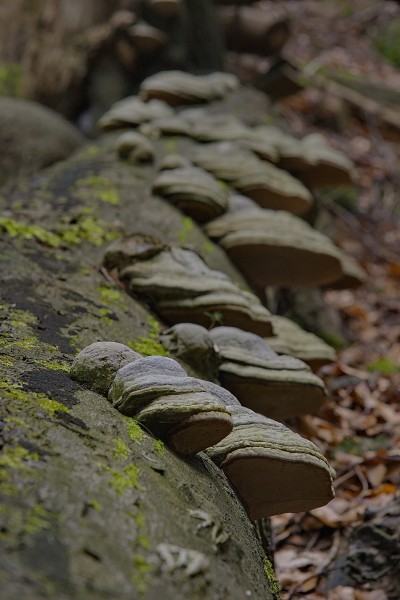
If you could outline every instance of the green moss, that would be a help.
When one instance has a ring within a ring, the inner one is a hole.
[[[58,229],[57,234],[62,241],[68,244],[77,245],[85,241],[97,246],[113,240],[120,236],[118,233],[110,230],[109,224],[101,220],[93,209],[86,207],[83,208],[78,216],[74,217],[73,222],[64,223]]]
[[[137,443],[141,441],[143,437],[143,431],[138,423],[135,421],[130,417],[125,417],[125,419],[127,426],[127,433],[129,437],[132,442]]]
[[[131,454],[130,450],[125,441],[121,438],[118,438],[115,440],[113,454],[115,458],[119,457],[126,458]]]
[[[165,451],[165,446],[164,442],[161,441],[163,440],[156,439],[153,444],[154,446],[154,448],[157,454],[161,456],[164,455]]]
[[[97,199],[108,204],[117,205],[120,201],[119,195],[117,190],[111,181],[105,177],[94,175],[89,175],[76,181],[76,189],[74,189],[74,195],[83,199]]]
[[[137,340],[129,341],[128,344],[132,349],[144,356],[169,356],[169,354],[166,350],[160,343],[158,340],[160,334],[161,326],[157,319],[150,315],[148,318],[148,336],[140,336],[135,339]]]
[[[6,64],[0,65],[0,95],[10,96],[15,97],[22,97],[22,87],[21,89],[23,71],[21,66],[17,63],[10,63]]]
[[[212,327],[223,324],[223,313],[222,313],[218,311],[215,311],[211,312],[204,312],[204,314],[210,321],[210,327]]]
[[[9,475],[8,470],[15,471],[26,467],[27,463],[32,461],[36,461],[39,459],[39,455],[35,453],[31,453],[23,447],[17,446],[12,447],[10,446],[5,446],[0,457],[0,481],[8,479]]]
[[[186,216],[182,218],[182,226],[180,230],[178,232],[178,236],[179,244],[182,246],[186,245],[189,237],[191,233],[193,230],[194,225],[193,220],[189,217]]]
[[[96,500],[91,500],[89,503],[90,507],[94,509],[95,510],[100,510],[101,508],[101,504]]]
[[[69,413],[69,409],[64,405],[50,398],[46,395],[42,393],[27,391],[23,388],[21,384],[12,382],[9,378],[7,378],[0,382],[0,389],[5,397],[11,400],[15,400],[23,402],[27,402],[38,405],[42,409],[51,414],[58,412],[64,412]]]
[[[140,474],[140,469],[133,464],[130,464],[123,469],[122,473],[119,471],[103,465],[103,469],[111,475],[111,479],[110,482],[112,486],[118,494],[123,494],[126,490],[134,488],[141,491],[144,489],[138,481]]]
[[[92,145],[87,147],[80,153],[80,158],[89,158],[95,156],[96,156],[102,152],[102,148],[100,146]]]
[[[108,305],[117,307],[124,310],[127,308],[126,299],[125,294],[119,290],[112,287],[105,285],[101,285],[99,289],[100,298],[103,303]]]
[[[47,245],[55,248],[61,246],[61,241],[58,236],[42,227],[21,221],[17,221],[13,219],[4,217],[0,217],[0,231],[3,231],[11,237],[29,240],[33,239]]]
[[[279,582],[276,577],[274,570],[270,561],[266,556],[264,559],[264,571],[267,578],[270,590],[273,596],[274,600],[279,600],[281,596],[281,588]]]
[[[150,574],[155,567],[145,557],[140,554],[135,554],[133,558],[134,566],[134,572],[132,576],[132,581],[138,593],[143,594],[146,592],[149,582]]]
[[[114,319],[110,317],[114,316],[114,314],[112,310],[110,308],[106,307],[101,307],[97,310],[104,323],[108,325],[112,323]]]
[[[70,365],[68,365],[64,363],[53,361],[48,361],[39,359],[35,361],[36,365],[56,371],[62,371],[69,372],[70,370]]]
[[[211,241],[210,240],[206,240],[203,244],[202,246],[202,250],[205,255],[209,255],[212,253],[213,249],[213,245]]]

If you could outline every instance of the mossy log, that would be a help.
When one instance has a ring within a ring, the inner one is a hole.
[[[264,557],[252,525],[221,471],[204,455],[184,459],[176,456],[163,444],[113,408],[103,396],[85,390],[70,379],[68,371],[76,352],[94,341],[113,340],[130,345],[145,355],[165,352],[156,342],[160,325],[148,309],[111,282],[99,268],[106,243],[121,233],[139,232],[156,236],[166,242],[186,244],[199,251],[210,266],[225,271],[243,284],[243,280],[220,249],[210,242],[193,222],[166,203],[149,195],[147,182],[154,173],[152,166],[134,166],[116,160],[112,138],[85,148],[76,155],[34,177],[4,189],[0,200],[1,342],[0,346],[2,445],[0,460],[1,530],[0,593],[3,600],[26,600],[39,597],[55,600],[113,598],[179,599],[188,598],[273,598],[276,588],[270,565]]]

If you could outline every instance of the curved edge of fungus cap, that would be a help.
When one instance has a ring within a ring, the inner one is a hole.
[[[129,161],[134,163],[139,162],[151,162],[154,158],[154,147],[151,141],[142,134],[134,131],[123,132],[117,139],[115,145],[118,156],[123,159],[128,159]]]
[[[117,373],[109,391],[108,398],[115,408],[124,414],[133,417],[156,434],[164,438],[170,447],[180,454],[191,455],[203,450],[224,438],[232,429],[233,425],[229,410],[215,395],[210,393],[199,379],[188,377],[183,368],[174,359],[158,356],[140,357],[140,358],[120,369]]]
[[[278,419],[282,419],[303,414],[316,412],[325,400],[326,394],[325,386],[320,378],[313,374],[307,365],[300,360],[289,356],[278,356],[263,338],[248,332],[229,327],[218,327],[211,330],[209,334],[216,346],[220,362],[218,376],[220,383],[234,394],[243,405],[267,417]]]
[[[222,469],[247,510],[252,520],[289,512],[307,511],[327,503],[334,497],[333,482],[333,473],[327,461],[316,446],[281,424],[240,406],[230,406],[234,425],[233,431],[220,442],[205,452]]]
[[[126,345],[116,342],[105,341],[107,342],[96,342],[84,348],[75,358],[72,364],[70,374],[71,378],[88,388],[96,392],[106,396],[117,372],[121,368],[142,356]]]

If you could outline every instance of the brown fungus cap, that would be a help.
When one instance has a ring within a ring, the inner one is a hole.
[[[101,342],[92,344],[80,352],[75,359],[71,369],[71,377],[90,389],[106,395],[115,408],[127,416],[133,417],[149,429],[152,433],[161,437],[177,452],[186,455],[194,454],[218,442],[231,432],[233,426],[229,411],[224,402],[204,387],[201,380],[189,377],[180,365],[170,358],[157,356],[143,357],[126,346],[113,342]]]
[[[216,239],[249,281],[258,289],[270,285],[299,286],[306,285],[322,285],[331,283],[343,276],[342,265],[339,251],[327,237],[311,228],[306,222],[283,211],[259,210],[252,209],[226,214],[206,225],[206,232],[212,239]]]
[[[103,130],[110,130],[127,127],[135,127],[153,120],[168,117],[173,115],[173,110],[165,103],[158,100],[154,100],[146,103],[137,96],[133,96],[124,99],[114,104],[109,111],[104,114],[98,122],[98,126]]]
[[[233,422],[233,431],[220,442],[206,451],[207,453],[222,469],[253,520],[287,512],[307,511],[327,503],[333,498],[332,472],[327,461],[315,445],[292,431],[283,425],[243,407],[230,405]]]
[[[197,167],[190,166],[174,169],[169,169],[158,174],[153,183],[152,192],[164,197],[172,204],[199,222],[204,223],[222,214],[227,209],[227,200],[228,192],[215,178],[205,171]]]
[[[282,419],[294,416],[316,412],[325,400],[326,392],[322,380],[311,372],[308,366],[298,359],[288,356],[278,356],[261,337],[232,327],[218,327],[210,331],[210,336],[215,345],[220,363],[218,377],[222,385],[234,394],[243,405],[271,418]]]
[[[144,80],[140,87],[140,96],[146,101],[154,98],[163,100],[168,104],[172,106],[205,102],[209,102],[215,99],[221,98],[231,91],[238,87],[238,81],[236,77],[230,74],[224,73],[213,73],[209,75],[196,76],[180,71],[166,71],[155,74]]]
[[[117,139],[115,145],[118,156],[123,159],[126,159],[133,163],[148,162],[152,161],[154,157],[154,148],[152,142],[145,136],[135,131],[123,132]]]
[[[166,357],[152,356],[138,359],[119,370],[110,389],[108,397],[113,406],[125,415],[133,417],[157,435],[165,439],[172,448],[182,454],[194,454],[208,447],[224,437],[232,430],[232,422],[229,411],[219,399],[205,388],[201,380],[189,377],[176,361]]]
[[[263,160],[259,159],[254,153],[231,142],[219,142],[196,147],[191,156],[193,163],[209,171],[216,177],[224,181],[245,195],[253,199],[261,207],[276,210],[285,210],[297,214],[301,214],[308,211],[311,207],[313,200],[310,193],[301,182],[288,173]]]
[[[269,322],[269,313],[254,294],[243,290],[226,275],[218,271],[210,269],[195,252],[176,247],[153,247],[145,236],[131,236],[123,241],[112,245],[105,255],[105,264],[107,268],[117,268],[120,278],[126,280],[130,292],[141,295],[151,303],[155,311],[168,323],[190,322],[209,327],[221,322],[233,326],[238,326],[263,336],[272,335],[272,329]],[[143,237],[145,241],[142,258],[136,250],[136,238],[139,238],[139,246],[141,250]],[[127,249],[123,250],[125,242]]]
[[[271,319],[275,336],[266,338],[267,342],[274,351],[279,354],[286,354],[300,359],[309,365],[313,371],[317,371],[324,365],[336,361],[336,354],[335,350],[316,335],[305,331],[298,325],[289,319],[282,316],[275,315],[271,315]]]

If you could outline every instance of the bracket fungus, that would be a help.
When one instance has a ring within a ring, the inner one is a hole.
[[[233,327],[217,327],[209,331],[188,323],[182,323],[172,327],[159,337],[161,342],[174,356],[182,359],[208,377],[217,374],[218,381],[228,390],[245,406],[259,413],[272,418],[282,419],[297,415],[316,412],[325,400],[325,388],[321,379],[312,373],[308,366],[300,360],[289,356],[278,356],[261,337]]]
[[[152,432],[163,437],[176,453],[191,455],[203,450],[221,467],[247,510],[251,520],[285,512],[309,510],[326,503],[333,497],[332,473],[326,460],[314,444],[294,433],[284,426],[241,406],[237,399],[226,390],[215,384],[189,377],[177,362],[169,358],[157,356],[143,357],[126,346],[112,342],[95,342],[78,354],[71,370],[71,377],[91,390],[101,390],[115,408],[150,428]]]
[[[159,173],[154,180],[152,189],[153,193],[158,194],[165,198],[172,204],[199,222],[204,223],[224,213],[227,207],[227,200],[228,192],[214,177],[202,169],[197,167],[190,166],[173,169],[165,170]]]
[[[311,134],[300,140],[289,135],[272,126],[260,126],[256,128],[260,135],[270,139],[274,144],[279,155],[279,163],[281,167],[295,173],[297,177],[312,189],[330,185],[346,185],[353,183],[355,173],[353,164],[344,154],[330,146],[328,142],[320,134]]]
[[[199,325],[191,323],[179,323],[162,332],[159,338],[160,343],[166,348],[168,352],[177,358],[181,359],[196,370],[205,375],[213,378],[217,376],[218,370],[218,353],[207,329]]]
[[[128,131],[123,133],[117,138],[116,145],[116,150],[119,157],[133,163],[142,162],[149,162],[153,160],[154,156],[154,149],[153,145],[149,139],[143,135],[137,132]]]
[[[281,209],[298,214],[306,212],[311,208],[313,200],[311,194],[303,184],[288,173],[257,157],[253,152],[230,142],[220,142],[197,146],[191,156],[193,163],[209,171],[216,177],[224,181],[245,195],[255,200],[260,207],[277,210]]]
[[[308,413],[314,413],[320,408],[326,397],[325,387],[321,379],[311,372],[310,368],[300,360],[290,356],[278,355],[270,347],[264,339],[254,334],[232,327],[218,327],[211,330],[209,334],[217,350],[219,361],[218,377],[221,384],[236,396],[243,405],[259,413],[272,418],[281,419]]]
[[[299,218],[284,211],[276,211],[254,208],[231,211],[207,224],[205,228],[208,235],[220,244],[252,285],[259,289],[269,285],[295,286],[328,284],[337,280],[343,276],[341,253],[328,238]]]
[[[208,382],[203,382],[207,389],[219,397],[228,407],[233,419],[233,431],[217,444],[206,450],[207,455],[222,469],[253,520],[287,512],[294,512],[310,510],[328,503],[334,496],[332,481],[333,473],[326,459],[312,442],[303,438],[283,425],[241,406],[233,395],[219,386]]]
[[[167,323],[172,324],[186,321],[209,327],[220,321],[227,325],[236,326],[263,336],[271,335],[272,329],[269,319],[269,313],[254,294],[243,290],[226,275],[218,271],[211,270],[195,252],[177,247],[166,247],[156,240],[152,249],[150,240],[143,243],[144,236],[133,235],[111,245],[105,254],[104,262],[106,269],[117,269],[119,278],[126,281],[129,292],[139,295],[149,301],[154,309]],[[138,243],[138,251],[135,255],[135,243]]]
[[[99,120],[98,125],[104,131],[128,127],[135,127],[153,120],[173,116],[173,110],[165,103],[158,100],[153,100],[149,102],[143,102],[138,96],[133,96],[124,99],[114,104]]]
[[[335,350],[316,335],[305,331],[293,321],[282,316],[275,315],[271,315],[271,319],[275,336],[266,338],[268,344],[277,354],[285,354],[296,357],[308,364],[313,371],[317,371],[324,365],[336,361],[336,354]]]
[[[108,396],[108,400],[123,414],[134,418],[148,428],[156,435],[161,437],[178,453],[185,455],[194,454],[218,442],[232,430],[232,421],[228,408],[217,396],[206,389],[201,380],[189,377],[175,360],[165,357],[157,356],[143,357],[126,346],[111,342],[97,342],[87,347],[75,357],[71,372],[71,377],[88,388]]]
[[[196,76],[180,71],[167,71],[160,72],[145,79],[140,86],[140,96],[146,101],[156,98],[164,101],[168,104],[172,106],[205,102],[224,97],[227,93],[236,89],[239,85],[238,79],[234,75],[220,72],[215,72],[208,75]]]

